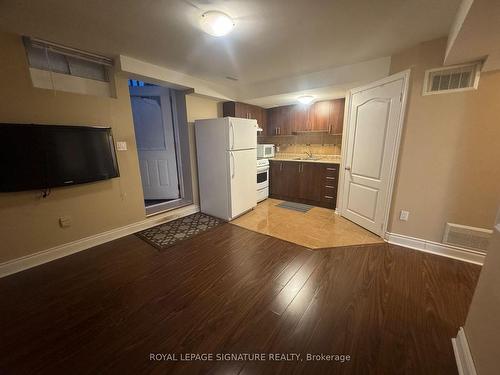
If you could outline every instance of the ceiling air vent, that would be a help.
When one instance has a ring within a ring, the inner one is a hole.
[[[491,230],[451,223],[447,223],[446,226],[442,242],[450,245],[472,249],[484,252],[488,249],[489,244],[493,231]]]
[[[464,91],[477,89],[479,80],[481,63],[475,63],[473,64],[469,64],[443,68],[431,69],[426,71],[425,75],[423,91],[423,95],[428,95]]]

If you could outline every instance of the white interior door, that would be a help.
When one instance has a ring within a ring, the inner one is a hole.
[[[256,206],[257,202],[256,193],[257,189],[256,174],[257,169],[256,162],[256,149],[248,149],[250,150],[228,151],[227,154],[230,176],[229,175],[230,182],[231,208],[231,220]]]
[[[384,79],[350,92],[349,100],[348,121],[346,125],[346,139],[343,152],[344,159],[343,188],[341,202],[341,215],[379,235],[385,232],[394,175],[396,165],[403,119],[408,77],[408,71]]]
[[[160,96],[131,96],[132,111],[139,159],[141,178],[143,187],[144,199],[175,199],[180,197],[174,136],[173,124],[170,101],[168,96],[158,95]]]

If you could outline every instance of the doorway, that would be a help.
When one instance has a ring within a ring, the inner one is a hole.
[[[146,214],[161,212],[171,207],[172,203],[181,199],[181,189],[180,162],[178,152],[178,135],[176,131],[174,111],[175,99],[172,90],[168,88],[135,80],[129,80],[129,88],[133,119],[144,199]]]
[[[347,116],[342,151],[340,207],[340,212],[342,216],[378,235],[383,237],[386,231],[401,135],[404,117],[409,76],[409,71],[405,71],[350,91],[347,103]]]

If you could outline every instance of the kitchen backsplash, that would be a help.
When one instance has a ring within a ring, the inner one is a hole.
[[[304,154],[308,151],[314,155],[341,155],[341,149],[340,145],[327,145],[313,144],[309,145],[301,144],[294,144],[290,145],[286,144],[282,144],[278,146],[279,149],[278,154]]]
[[[293,145],[307,145],[340,146],[342,142],[342,135],[335,135],[329,134],[325,132],[304,132],[300,134],[289,135],[273,136],[258,136],[258,144]]]

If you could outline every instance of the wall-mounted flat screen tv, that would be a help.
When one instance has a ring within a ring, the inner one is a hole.
[[[8,192],[40,189],[86,183],[118,177],[119,173],[111,128],[83,126],[44,125],[26,124],[0,124],[0,192]]]

